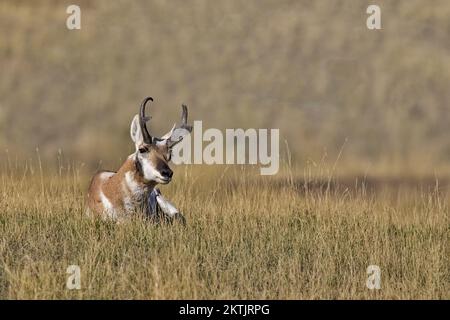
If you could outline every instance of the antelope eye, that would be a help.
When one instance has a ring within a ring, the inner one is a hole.
[[[140,153],[144,153],[148,152],[148,148],[144,146],[145,147],[141,147],[138,149]]]

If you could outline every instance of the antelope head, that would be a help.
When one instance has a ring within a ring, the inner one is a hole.
[[[192,131],[192,126],[187,124],[187,106],[183,104],[182,107],[181,124],[177,126],[176,123],[169,132],[160,138],[152,136],[147,129],[147,123],[152,117],[146,116],[145,112],[146,104],[150,101],[154,100],[150,97],[146,97],[143,101],[140,107],[140,112],[133,119],[130,129],[130,134],[132,139],[135,144],[136,150],[134,155],[136,168],[143,178],[146,183],[156,182],[157,183],[166,184],[171,181],[173,173],[168,164],[171,159],[172,149],[176,144],[182,141],[182,139]]]

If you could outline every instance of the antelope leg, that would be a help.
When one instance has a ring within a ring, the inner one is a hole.
[[[157,202],[162,211],[168,216],[170,217],[174,217],[181,212],[175,207],[175,205],[165,198],[160,194],[156,196],[156,198]]]
[[[177,209],[173,203],[168,200],[163,196],[158,188],[155,188],[152,192],[153,195],[156,200],[157,205],[162,212],[166,215],[171,218],[180,219],[183,224],[186,224],[185,219],[181,212]]]
[[[158,215],[158,211],[161,211],[158,204],[157,199],[158,193],[159,189],[158,191],[156,188],[152,190],[147,199],[147,214],[151,217],[155,217]]]

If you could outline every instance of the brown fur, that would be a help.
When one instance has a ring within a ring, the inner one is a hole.
[[[122,182],[124,181],[126,172],[132,172],[135,181],[146,190],[152,190],[157,183],[152,181],[149,182],[144,180],[142,176],[136,171],[134,160],[129,158],[124,163],[117,172],[107,171],[101,171],[94,175],[90,184],[87,197],[87,203],[90,210],[97,215],[101,215],[104,213],[104,209],[100,195],[100,191],[104,194],[112,204],[116,211],[120,212],[124,212],[124,193],[122,187]],[[112,175],[104,180],[100,178],[103,173],[112,173]]]
[[[125,212],[125,205],[124,201],[125,197],[130,195],[124,194],[123,183],[127,172],[131,172],[135,182],[147,192],[152,190],[158,182],[152,181],[146,181],[139,173],[136,168],[135,162],[133,157],[129,157],[119,169],[117,172],[109,171],[100,171],[93,176],[89,187],[87,197],[87,205],[91,212],[97,215],[103,215],[105,211],[100,194],[102,192],[111,204],[115,211],[119,214]],[[161,171],[164,167],[168,167],[168,162],[167,155],[170,151],[166,145],[148,145],[149,151],[147,157],[150,162],[154,164],[156,170]],[[133,204],[137,207],[142,206],[144,199],[136,199]],[[112,174],[105,179],[101,177],[105,174]]]

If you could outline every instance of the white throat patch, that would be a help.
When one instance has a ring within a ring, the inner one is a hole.
[[[145,192],[145,188],[137,182],[134,178],[133,173],[129,171],[130,172],[126,172],[125,177],[125,181],[126,185],[131,197],[135,200],[141,200]]]

